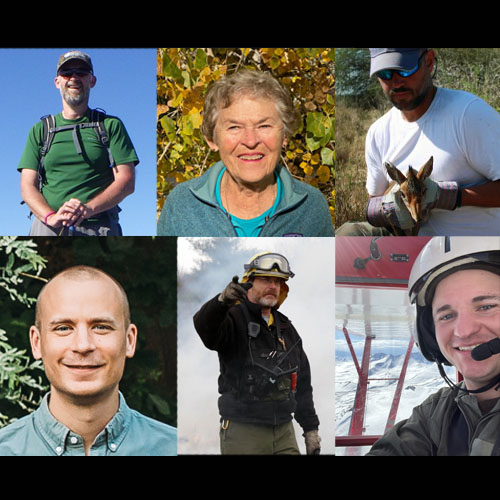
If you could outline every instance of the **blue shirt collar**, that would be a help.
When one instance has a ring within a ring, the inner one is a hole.
[[[49,404],[50,393],[47,393],[44,397],[40,406],[34,414],[35,427],[52,450],[59,455],[63,455],[68,446],[83,446],[83,442],[82,437],[72,431],[53,416],[49,409],[48,402]],[[94,441],[93,446],[97,446],[106,445],[111,452],[116,452],[126,435],[131,419],[131,411],[125,401],[123,395],[119,392],[119,408],[116,414],[99,434]]]

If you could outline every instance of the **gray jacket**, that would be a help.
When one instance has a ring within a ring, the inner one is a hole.
[[[367,455],[372,456],[451,456],[458,455],[483,456],[500,455],[500,398],[491,401],[488,410],[481,409],[475,396],[456,389],[444,388],[429,397],[420,405],[415,407],[410,417],[398,423],[375,443]]]

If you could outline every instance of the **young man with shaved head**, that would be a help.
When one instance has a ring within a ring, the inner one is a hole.
[[[126,359],[134,356],[138,332],[135,324],[131,323],[127,296],[120,284],[103,271],[88,266],[76,266],[61,272],[45,285],[38,297],[35,324],[30,329],[30,342],[35,359],[42,359],[47,377],[50,383],[50,392],[44,398],[40,407],[33,413],[0,430],[0,455],[96,455],[100,456],[155,455],[176,455],[177,437],[175,428],[142,415],[128,407],[119,389]]]

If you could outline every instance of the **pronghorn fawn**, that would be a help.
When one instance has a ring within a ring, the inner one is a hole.
[[[411,235],[417,235],[421,224],[429,217],[430,210],[425,210],[422,206],[422,201],[426,192],[425,180],[431,174],[433,167],[433,156],[422,166],[418,172],[410,166],[406,176],[401,172],[390,162],[383,163],[389,175],[393,180],[384,194],[390,193],[396,183],[400,186],[399,191],[401,198],[408,209],[415,224],[413,228],[404,231],[400,229],[396,230],[396,228],[390,223],[396,235],[400,234]]]

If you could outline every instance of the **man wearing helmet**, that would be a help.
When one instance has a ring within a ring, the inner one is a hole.
[[[220,365],[219,388],[220,397],[218,402],[221,419],[220,440],[222,454],[299,454],[292,422],[293,416],[303,429],[307,454],[316,454],[320,453],[319,422],[313,403],[310,368],[300,337],[289,319],[277,310],[285,299],[289,289],[286,281],[294,276],[285,257],[277,253],[265,252],[253,257],[245,266],[245,272],[240,284],[236,275],[222,292],[204,304],[194,317],[194,325],[205,346],[218,352]]]
[[[438,364],[439,371],[450,387],[440,390],[414,409],[410,418],[398,423],[372,447],[368,455],[500,455],[500,339],[500,238],[435,237],[425,246],[414,263],[409,281],[410,301],[417,304],[416,342],[425,358]],[[455,367],[464,379],[456,386],[446,375],[443,364]]]

